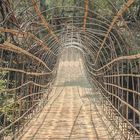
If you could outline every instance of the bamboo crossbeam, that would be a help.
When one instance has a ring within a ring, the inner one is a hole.
[[[99,46],[99,51],[98,51],[95,59],[94,66],[96,64],[100,53],[105,44],[106,41],[109,35],[115,24],[118,20],[121,16],[122,18],[122,14],[123,15],[125,11],[127,11],[129,7],[133,4],[135,0],[128,0],[123,6],[117,13],[115,17],[113,19],[109,27],[109,28],[106,33],[100,47]]]
[[[51,72],[53,70],[50,70],[50,69],[45,62],[41,60],[41,59],[37,57],[25,50],[19,47],[18,47],[15,45],[11,43],[5,41],[5,43],[4,44],[0,44],[0,48],[2,49],[11,51],[19,54],[19,53],[23,54],[36,61],[41,64]]]

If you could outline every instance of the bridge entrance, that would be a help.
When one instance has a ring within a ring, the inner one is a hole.
[[[80,51],[74,48],[69,48],[64,50],[59,61],[59,63],[56,80],[49,98],[51,98],[47,104],[44,108],[41,113],[40,113],[29,123],[28,127],[24,130],[24,134],[21,140],[37,140],[41,139],[64,140],[72,139],[79,140],[100,140],[104,139],[108,140],[117,139],[123,139],[120,132],[115,130],[115,128],[110,121],[106,119],[106,118],[102,112],[102,103],[99,91],[96,87],[92,88],[87,78],[82,58],[82,55]]]
[[[88,139],[107,140],[111,139],[122,140],[140,140],[140,46],[140,0],[60,0],[0,0],[0,140],[36,139]]]

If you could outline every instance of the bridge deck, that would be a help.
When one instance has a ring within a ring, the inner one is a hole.
[[[108,131],[108,129],[104,121],[104,116],[100,114],[101,106],[99,100],[97,100],[98,96],[98,92],[96,89],[92,89],[86,77],[82,63],[81,59],[80,54],[76,54],[73,52],[77,51],[67,49],[63,54],[61,58],[56,81],[51,94],[52,97],[41,113],[33,119],[29,125],[28,129],[24,130],[25,134],[23,135],[22,140],[47,140],[51,139],[55,140],[59,139],[62,140],[66,139],[85,140],[108,140],[113,139]],[[92,99],[92,103],[88,101]]]

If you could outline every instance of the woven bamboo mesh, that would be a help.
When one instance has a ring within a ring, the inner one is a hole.
[[[121,118],[119,124],[119,125],[125,122],[127,131],[127,135],[138,136],[140,133],[140,47],[139,49],[140,41],[140,9],[137,5],[137,1],[131,0],[126,1],[122,0],[119,5],[112,0],[105,0],[102,4],[97,0],[65,1],[55,1],[19,0],[1,0],[0,3],[0,80],[0,136],[3,140],[6,136],[14,137],[18,135],[30,120],[47,102],[49,94],[56,76],[59,57],[64,47],[72,45],[81,50],[84,54],[83,60],[88,78],[91,84],[96,84],[101,90],[103,98],[103,102],[106,110],[109,110],[108,105],[113,109],[112,113]]]

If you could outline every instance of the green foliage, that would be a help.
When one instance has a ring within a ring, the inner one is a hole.
[[[5,89],[6,88],[6,84],[7,80],[3,78],[6,76],[7,72],[2,71],[1,73],[0,71],[0,90]],[[2,106],[4,102],[6,97],[5,98],[4,93],[0,93],[0,106]]]
[[[8,99],[6,102],[3,103],[3,107],[0,111],[2,113],[6,115],[7,117],[7,121],[12,122],[13,120],[13,114],[17,109],[18,111],[19,105],[17,102],[15,102],[13,98]]]
[[[5,40],[3,35],[1,33],[0,35],[0,44],[3,44]]]
[[[140,47],[139,49],[131,50],[129,51],[129,55],[134,55],[140,53]]]
[[[2,71],[1,73],[0,71],[0,89],[4,89],[6,86],[6,85],[7,79],[6,81],[5,77],[7,73],[7,72]]]

